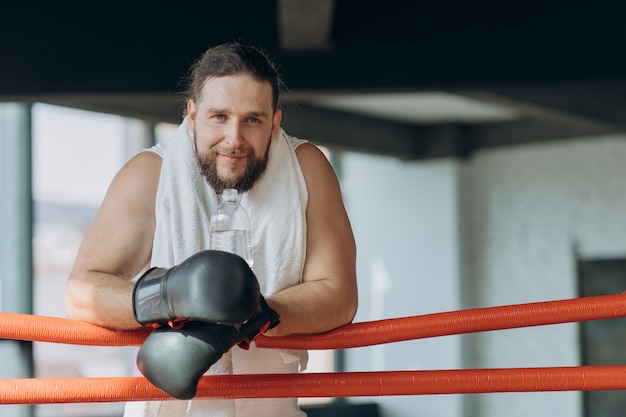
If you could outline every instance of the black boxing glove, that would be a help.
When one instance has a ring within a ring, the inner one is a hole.
[[[142,275],[135,284],[133,291],[133,312],[137,322],[155,327],[168,323],[173,326],[176,321],[195,320],[231,324],[243,323],[254,314],[259,302],[260,294],[259,285],[256,277],[246,262],[239,256],[226,252],[206,250],[191,256],[180,264],[169,269],[161,268],[152,268]]]
[[[184,323],[181,328],[161,327],[156,329],[146,338],[137,355],[137,366],[144,376],[155,386],[170,396],[180,399],[190,399],[196,395],[197,385],[203,374],[237,343],[244,348],[249,347],[250,342],[259,334],[273,327],[279,323],[279,315],[267,305],[262,296],[256,312],[246,323],[238,325],[228,325],[195,321]]]

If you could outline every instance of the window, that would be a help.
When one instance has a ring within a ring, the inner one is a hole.
[[[33,249],[34,265],[34,314],[48,316],[65,317],[64,290],[79,245],[99,206],[114,175],[125,162],[145,144],[132,138],[143,137],[139,122],[121,117],[40,104],[33,105],[33,169],[34,235]],[[62,344],[34,343],[35,377],[94,377],[131,375],[134,358],[134,348],[93,347]],[[122,403],[96,404],[39,404],[35,409],[36,416],[82,416],[122,415]]]

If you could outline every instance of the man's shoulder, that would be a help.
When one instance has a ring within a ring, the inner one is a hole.
[[[165,151],[166,144],[165,146],[165,144],[161,142],[154,145],[148,148],[146,148],[141,152],[144,153],[148,153],[157,155],[161,158],[163,158]]]
[[[296,149],[296,154],[304,177],[310,189],[313,184],[322,184],[323,187],[326,181],[336,181],[334,171],[328,158],[319,147],[311,143],[304,143]]]
[[[300,144],[295,148],[295,152],[299,162],[300,162],[300,165],[305,164],[308,162],[313,162],[317,159],[324,156],[320,149],[312,143],[308,142],[305,142]]]
[[[154,152],[140,152],[128,161],[118,173],[116,177],[117,182],[122,182],[128,186],[135,185],[140,187],[145,186],[152,185],[158,182],[162,163],[162,158]]]

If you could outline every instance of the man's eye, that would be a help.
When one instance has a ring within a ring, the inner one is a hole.
[[[258,123],[260,122],[258,118],[252,117],[251,117],[247,119],[248,123]]]
[[[212,116],[214,119],[221,120],[225,120],[226,116],[222,114],[216,114]]]

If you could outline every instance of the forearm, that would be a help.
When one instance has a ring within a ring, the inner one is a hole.
[[[283,290],[267,298],[268,303],[280,316],[280,324],[265,334],[269,336],[283,336],[293,334],[309,334],[325,332],[349,323],[353,320],[357,307],[357,297],[356,288],[352,286],[341,286],[331,280],[318,280],[297,285]]]
[[[142,326],[134,319],[132,304],[133,283],[126,279],[104,273],[90,272],[82,274],[80,277],[72,276],[68,282],[66,289],[66,311],[69,318],[86,321],[100,326],[118,329],[134,329]]]

